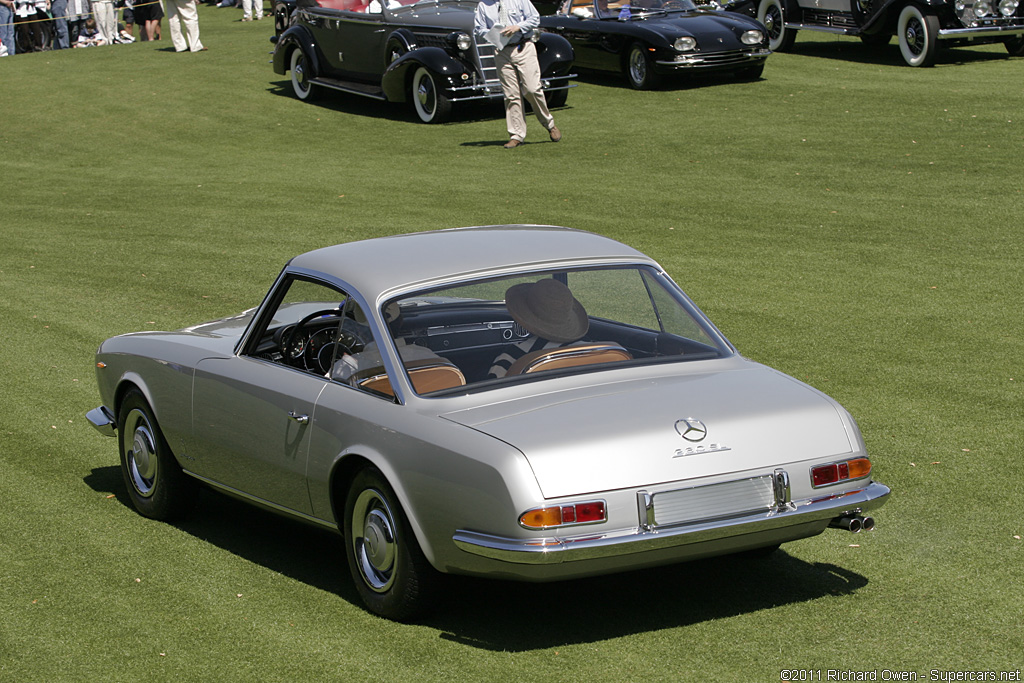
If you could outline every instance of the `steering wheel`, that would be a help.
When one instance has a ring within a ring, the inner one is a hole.
[[[302,356],[306,349],[304,344],[296,349],[292,344],[302,330],[307,325],[314,319],[330,315],[338,316],[342,313],[340,308],[324,309],[316,311],[304,317],[284,334],[280,346],[283,355],[290,360],[297,360]]]

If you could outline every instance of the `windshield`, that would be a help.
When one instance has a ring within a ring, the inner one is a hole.
[[[590,17],[624,19],[654,13],[661,13],[677,11],[688,11],[696,9],[696,5],[690,0],[566,0],[560,11],[564,14],[571,14],[585,18]]]
[[[419,394],[477,385],[484,387],[533,376],[594,371],[632,365],[718,358],[731,354],[729,346],[678,288],[662,274],[648,265],[552,271],[508,276],[413,293],[387,302],[382,312],[411,383]]]

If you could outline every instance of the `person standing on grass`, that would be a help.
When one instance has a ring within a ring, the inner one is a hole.
[[[68,0],[51,0],[51,13],[53,17],[55,26],[54,45],[54,49],[70,49],[70,44],[67,14]]]
[[[0,0],[0,42],[6,49],[5,55],[12,56],[16,53],[15,45],[14,18],[13,0]]]
[[[534,42],[527,38],[528,34],[539,26],[539,14],[530,0],[480,0],[475,13],[474,31],[479,41],[491,43],[496,48],[495,61],[505,100],[507,130],[511,139],[503,147],[510,149],[522,145],[526,135],[526,124],[522,101],[524,93],[538,119],[547,130],[552,141],[557,143],[562,137],[548,109],[541,82],[541,74]]]
[[[102,37],[105,45],[113,45],[117,36],[117,21],[113,0],[92,0],[91,5],[97,29]]]
[[[208,50],[200,41],[197,5],[195,0],[167,0],[167,16],[169,20],[171,38],[175,51],[180,53],[188,50],[195,52]],[[181,24],[184,24],[187,41],[183,34]]]

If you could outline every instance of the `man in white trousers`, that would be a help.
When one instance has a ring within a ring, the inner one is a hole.
[[[165,6],[170,28],[170,33],[175,52],[183,52],[187,50],[193,52],[204,51],[208,48],[203,46],[200,40],[196,0],[166,0]],[[181,23],[185,26],[186,39],[182,32]]]
[[[474,30],[478,39],[494,43],[487,35],[492,29],[500,32],[502,47],[496,51],[495,61],[505,100],[507,130],[511,139],[503,147],[510,149],[522,145],[526,135],[526,126],[521,93],[525,94],[537,118],[547,130],[552,141],[557,143],[561,138],[561,133],[556,126],[548,108],[542,86],[540,69],[535,46],[526,36],[539,26],[539,13],[529,0],[479,0],[475,16]]]

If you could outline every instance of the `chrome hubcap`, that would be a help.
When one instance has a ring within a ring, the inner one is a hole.
[[[384,498],[378,491],[370,489],[362,492],[356,501],[351,526],[352,542],[358,566],[365,583],[375,592],[386,592],[394,582],[397,551],[395,527],[392,514]]]
[[[144,497],[150,497],[153,493],[158,471],[158,464],[155,440],[152,428],[145,415],[138,409],[132,411],[126,419],[124,433],[126,452],[126,461],[131,481],[136,491]]]

